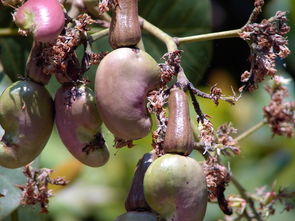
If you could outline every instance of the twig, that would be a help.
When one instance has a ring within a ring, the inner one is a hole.
[[[190,87],[189,85],[188,88],[192,101],[192,102],[194,109],[198,116],[198,122],[199,120],[202,124],[203,123],[205,118],[206,118],[202,111],[201,110],[200,106],[195,96]]]
[[[264,120],[262,120],[262,121],[258,123],[241,134],[237,137],[235,139],[236,142],[239,142],[245,138],[249,136],[259,129],[263,127],[265,125],[266,125],[267,122]]]
[[[239,33],[241,32],[241,29],[236,29],[234,30],[224,31],[212,33],[196,35],[185,37],[174,37],[175,42],[178,44],[195,42],[213,40],[217,39],[232,38],[239,37]]]
[[[172,37],[154,25],[150,23],[144,19],[140,17],[140,21],[142,25],[143,30],[144,30],[155,36],[157,38],[163,42],[164,42],[167,48],[168,52],[172,52],[177,50],[178,49],[177,45]]]
[[[251,197],[248,196],[245,188],[237,181],[235,177],[231,176],[231,181],[241,195],[248,203],[252,212],[253,212],[255,218],[259,221],[263,221],[263,220],[260,216],[255,207],[254,202],[251,198]]]
[[[5,28],[0,28],[0,36],[14,36],[18,35],[18,31],[17,29]]]
[[[103,30],[102,30],[93,34],[89,35],[87,41],[88,39],[89,43],[92,43],[97,40],[107,35],[108,35],[109,31],[109,29],[105,29]]]

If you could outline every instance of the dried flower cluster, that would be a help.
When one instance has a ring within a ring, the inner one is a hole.
[[[266,118],[267,122],[271,128],[274,135],[281,135],[291,137],[294,135],[295,121],[295,100],[287,102],[285,98],[289,96],[287,88],[283,84],[287,80],[281,77],[275,76],[273,85],[269,85],[265,87],[266,91],[268,92],[271,97],[271,100],[269,104],[263,108],[264,116]]]
[[[235,155],[240,154],[240,149],[237,142],[231,135],[231,134],[235,134],[237,133],[237,129],[233,127],[231,123],[227,123],[229,124],[224,124],[218,127],[218,128],[216,131],[217,140],[218,144],[221,144],[221,148],[220,146],[217,151],[221,151],[224,155],[229,155],[233,154]]]
[[[48,184],[61,185],[65,185],[68,183],[62,178],[52,179],[49,177],[53,170],[45,168],[39,169],[34,169],[30,166],[28,165],[24,167],[23,172],[26,177],[27,177],[27,181],[25,185],[17,185],[17,186],[22,192],[21,204],[26,205],[34,205],[39,203],[41,207],[41,213],[46,213],[48,212],[47,207],[48,207],[49,197],[53,196],[52,191],[48,188]]]
[[[152,145],[155,150],[157,155],[161,155],[164,154],[163,151],[163,146],[168,122],[168,118],[166,116],[166,110],[164,106],[167,102],[168,98],[168,94],[167,93],[164,89],[166,87],[161,87],[160,89],[156,90],[150,92],[148,96],[148,102],[147,107],[149,112],[155,114],[157,119],[157,128],[153,133],[152,135],[153,141]]]
[[[132,140],[125,140],[121,138],[115,137],[114,141],[114,145],[112,145],[116,148],[121,148],[127,146],[128,148],[132,148],[134,145]]]
[[[182,51],[180,50],[176,50],[176,51],[165,53],[162,57],[165,61],[165,63],[163,63],[159,64],[159,65],[161,69],[161,81],[162,85],[165,85],[172,80],[173,76],[176,76],[180,70],[181,55]]]
[[[218,201],[220,207],[224,213],[228,215],[232,214],[232,211],[230,207],[229,209],[228,201],[225,199],[224,194],[225,188],[228,184],[230,182],[231,176],[231,172],[224,166],[218,163],[218,159],[215,157],[210,156],[207,160],[202,166],[203,166],[204,173],[206,177],[207,186],[208,190],[208,197],[210,201]]]
[[[243,73],[240,80],[246,84],[239,90],[244,90],[244,89],[252,91],[258,87],[258,83],[264,80],[266,76],[274,77],[276,73],[275,62],[275,58],[285,58],[290,52],[287,46],[288,42],[286,37],[283,36],[289,32],[290,28],[287,24],[286,12],[278,11],[274,16],[267,20],[265,19],[260,23],[251,23],[246,25],[242,28],[242,32],[240,33],[240,37],[248,42],[251,50],[251,53],[249,59],[251,66],[250,70]]]
[[[98,3],[98,8],[99,14],[102,14],[109,11],[110,9],[115,7],[118,3],[117,4],[117,0],[101,0],[99,4]]]
[[[257,198],[259,205],[259,209],[258,207],[259,212],[262,217],[267,217],[271,215],[274,215],[276,211],[274,207],[277,202],[278,202],[284,205],[284,209],[285,211],[289,211],[294,208],[294,204],[291,203],[292,199],[294,199],[295,195],[295,192],[290,192],[286,189],[280,189],[276,192],[275,190],[267,191],[267,186],[262,186],[264,187],[257,188],[253,198]]]

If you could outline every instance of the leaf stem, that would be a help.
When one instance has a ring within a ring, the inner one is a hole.
[[[177,37],[173,39],[177,42],[177,44],[185,43],[189,43],[201,41],[205,41],[218,39],[229,38],[239,37],[239,33],[241,32],[241,29],[236,29],[234,30],[224,31],[212,33],[196,35],[185,37]]]
[[[157,38],[161,41],[164,42],[167,48],[168,52],[172,52],[177,50],[177,45],[173,38],[169,35],[154,25],[150,23],[146,20],[141,17],[140,16],[140,21],[142,25],[143,30],[147,31],[148,32]]]
[[[105,29],[103,30],[102,30],[90,35],[89,37],[88,35],[88,41],[91,43],[107,35],[108,35],[109,31],[109,29]]]
[[[261,121],[241,134],[237,137],[235,139],[236,142],[239,142],[252,134],[256,131],[261,128],[265,125],[266,125],[267,122],[264,120]]]
[[[251,197],[249,197],[247,193],[245,188],[239,183],[235,177],[231,176],[231,181],[241,195],[248,203],[252,212],[253,212],[255,219],[257,219],[257,221],[263,221],[263,220],[260,216],[255,207],[255,206],[254,202]]]
[[[17,29],[5,28],[1,28],[0,31],[0,36],[13,36],[18,35],[18,31]]]

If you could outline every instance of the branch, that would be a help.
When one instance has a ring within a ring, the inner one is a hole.
[[[148,32],[160,40],[166,45],[168,52],[172,52],[177,50],[178,49],[177,45],[172,37],[154,25],[150,23],[146,20],[144,18],[140,17],[140,21],[142,25],[143,30],[144,30]]]
[[[241,195],[248,203],[252,212],[253,212],[254,216],[257,220],[258,221],[263,221],[263,220],[260,216],[258,212],[256,210],[254,202],[251,197],[249,197],[247,193],[245,188],[237,181],[235,177],[231,176],[231,181]]]
[[[88,35],[87,41],[88,39],[89,43],[92,43],[97,40],[107,35],[108,35],[109,31],[109,29],[105,29],[103,30],[102,30],[93,34],[92,33],[89,37]]]
[[[263,127],[265,125],[266,125],[267,122],[264,120],[261,121],[241,134],[237,137],[235,139],[236,142],[239,142],[245,138],[249,136],[259,129]]]
[[[175,37],[174,39],[177,44],[186,43],[196,42],[203,41],[213,40],[218,39],[231,38],[240,37],[239,34],[241,31],[241,29],[234,29],[236,30],[232,30],[219,32],[204,34],[196,35],[185,37]]]

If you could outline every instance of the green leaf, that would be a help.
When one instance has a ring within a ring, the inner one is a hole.
[[[18,36],[19,37],[4,37],[0,38],[0,59],[2,62],[4,70],[12,80],[12,81],[16,81],[19,76],[23,76],[25,72],[25,68],[26,62],[31,46],[31,41],[30,39]]]
[[[210,1],[206,0],[199,1],[191,0],[141,0],[139,3],[139,14],[147,20],[169,34],[173,37],[181,37],[210,32],[211,22],[211,12]],[[182,58],[182,65],[189,78],[193,81],[200,80],[210,60],[211,54],[211,46],[210,42],[196,42],[198,43],[193,43],[181,45],[179,48],[184,51]],[[143,40],[147,51],[156,59],[160,62],[164,62],[159,60],[166,51],[165,45],[153,37],[143,35]]]
[[[25,178],[22,172],[22,168],[16,169],[8,169],[1,167],[0,168],[0,193],[4,195],[4,197],[0,198],[0,220],[7,216],[14,210],[19,206],[20,202],[21,195],[21,191],[14,185],[17,184],[21,184],[25,182]]]
[[[139,15],[169,34],[173,37],[179,37],[193,35],[210,32],[211,22],[211,12],[210,1],[208,0],[197,1],[193,0],[141,0],[139,3]],[[191,81],[195,82],[201,78],[210,60],[211,54],[211,42],[196,42],[198,43],[193,43],[182,45],[179,48],[184,51],[182,58],[182,66]],[[143,41],[145,46],[145,50],[155,58],[160,63],[164,62],[161,58],[167,51],[165,44],[149,34],[144,32],[143,35]],[[93,43],[93,51],[109,51],[113,50],[109,46],[107,37],[106,37]],[[87,72],[88,79],[93,80],[94,78],[96,68],[95,67]]]

